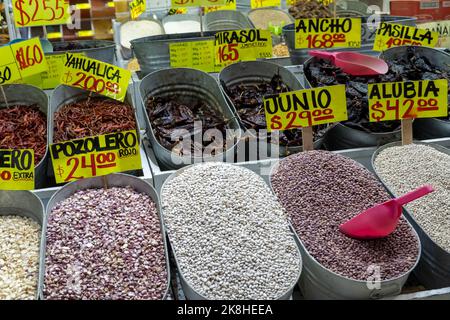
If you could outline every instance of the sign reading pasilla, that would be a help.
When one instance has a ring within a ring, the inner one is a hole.
[[[446,79],[428,80],[399,82],[368,84],[369,110],[369,117],[371,122],[376,122],[390,120],[396,120],[418,118],[443,117],[448,115],[448,102],[447,98],[448,84]]]
[[[373,50],[378,51],[382,51],[397,46],[413,45],[420,46],[435,47],[439,39],[439,33],[424,29],[420,29],[413,27],[397,24],[381,22],[377,30],[375,37]]]
[[[136,131],[125,131],[97,136],[67,141],[50,145],[50,151],[55,177],[57,183],[63,183],[75,180],[92,177],[106,175],[111,173],[142,169],[139,147],[139,139]]]
[[[113,65],[93,59],[82,56],[76,54],[66,53],[66,60],[62,72],[61,83],[70,86],[79,88],[100,94],[120,101],[124,101],[131,76],[131,72]]]
[[[252,29],[245,29],[241,30],[217,32],[215,35],[215,61],[217,67],[222,68],[230,64],[240,61],[250,61],[263,58],[268,58],[272,57],[272,40],[270,31],[266,30]]]
[[[268,132],[275,130],[287,130],[329,123],[344,121],[348,119],[347,114],[346,102],[345,85],[337,85],[289,92],[271,96],[264,99],[265,116],[267,125]]]
[[[69,0],[13,0],[12,5],[16,27],[23,27],[66,24],[70,19]]]
[[[0,149],[0,190],[33,190],[35,186],[34,173],[34,150],[30,149]]]
[[[336,48],[340,48],[344,47],[357,48],[361,46],[361,18],[317,18],[315,19],[300,19],[295,21],[295,49],[303,49]]]

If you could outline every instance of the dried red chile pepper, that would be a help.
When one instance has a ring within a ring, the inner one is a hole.
[[[45,154],[47,145],[47,124],[46,115],[41,111],[37,105],[32,105],[28,106],[22,105],[18,105],[5,108],[0,108],[0,149],[34,149],[35,160],[35,166],[42,160]]]
[[[93,136],[116,132],[132,130],[136,129],[136,124],[133,107],[127,104],[111,99],[99,97],[84,99],[61,107],[54,113],[54,142],[66,141],[84,137]]]

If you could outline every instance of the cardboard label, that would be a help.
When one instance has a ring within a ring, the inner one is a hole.
[[[222,68],[233,63],[240,61],[250,61],[263,58],[268,58],[272,57],[272,39],[270,31],[266,30],[252,29],[245,29],[243,30],[217,32],[215,35],[215,53],[216,67]]]
[[[382,51],[392,47],[410,45],[433,47],[435,47],[439,38],[439,34],[430,30],[420,29],[413,27],[396,24],[381,22],[376,32],[373,50],[376,51]]]
[[[369,117],[371,122],[417,118],[443,117],[448,115],[448,84],[446,79],[436,80],[411,81],[369,84],[368,86],[369,108]]]
[[[214,40],[205,40],[207,41],[186,42],[170,43],[170,65],[172,68],[181,67],[186,67],[193,68],[201,70],[205,72],[215,72],[214,45]]]
[[[289,92],[271,96],[264,99],[265,114],[268,131],[279,130],[288,130],[297,128],[310,127],[316,125],[343,121],[348,120],[346,102],[345,85],[336,85],[317,88]]]
[[[251,0],[251,7],[252,9],[266,7],[277,7],[281,6],[281,0]]]
[[[442,21],[436,21],[425,23],[423,23],[417,24],[417,28],[421,29],[425,29],[436,32],[439,34],[439,39],[436,45],[436,47],[443,48],[450,48],[450,20],[446,20]]]
[[[67,0],[12,0],[12,5],[15,23],[16,27],[44,26],[47,25],[61,25],[70,22],[70,16],[69,1]]]
[[[63,71],[62,69],[61,83],[67,85],[79,88],[100,94],[120,101],[124,101],[131,76],[131,72],[113,65],[93,59],[69,53],[66,53],[66,58]]]
[[[129,6],[131,17],[134,20],[138,18],[141,14],[145,12],[146,8],[146,0],[134,0],[129,3]]]
[[[34,149],[18,149],[14,150],[8,149],[0,149],[0,190],[33,190],[35,186],[34,173],[35,166],[34,161]]]
[[[22,82],[22,79],[29,77],[47,70],[47,64],[40,42],[37,37],[32,39],[16,43],[9,46],[0,47],[0,85],[9,83]]]
[[[321,48],[341,48],[345,47],[354,48],[359,48],[361,45],[361,18],[319,18],[315,19],[300,19],[295,21],[295,49],[305,49],[312,48],[316,49]]]
[[[63,183],[75,180],[92,177],[106,175],[111,173],[142,169],[139,145],[139,140],[136,131],[127,131],[114,133],[62,142],[50,145],[50,152],[56,180],[57,183]]]
[[[213,6],[205,7],[205,14],[209,12],[224,10],[236,10],[237,8],[236,4],[236,0],[226,0],[226,4],[221,6]]]
[[[92,30],[84,30],[77,32],[77,36],[80,37],[92,37],[94,35],[94,31]]]
[[[205,7],[214,6],[225,5],[227,0],[171,0],[171,7],[173,8],[188,7]]]

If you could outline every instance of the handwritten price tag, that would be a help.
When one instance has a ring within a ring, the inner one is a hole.
[[[171,7],[173,8],[186,7],[205,7],[214,6],[225,5],[227,0],[171,0]]]
[[[124,101],[131,76],[131,72],[113,65],[78,55],[66,53],[66,61],[64,65],[63,73],[61,79],[61,83],[67,85],[79,88],[100,94],[120,101]]]
[[[251,0],[251,7],[252,9],[266,7],[277,7],[281,6],[281,0]]]
[[[0,64],[0,85],[3,84],[19,82],[23,79],[45,71],[49,68],[47,65],[40,42],[37,38],[34,38],[29,40],[16,43],[9,46],[1,47],[0,52],[1,61]]]
[[[138,18],[141,14],[145,12],[146,8],[146,0],[134,0],[129,3],[129,6],[131,17],[134,20]]]
[[[49,25],[59,25],[68,23],[70,19],[69,2],[68,0],[12,0],[13,13],[15,18],[15,26],[20,27],[40,26]]]
[[[361,18],[319,18],[317,19],[300,19],[295,21],[295,49],[305,49],[312,48],[316,49],[321,48],[343,48],[341,47],[358,48],[361,46]]]
[[[398,46],[411,45],[420,46],[435,47],[439,40],[439,33],[424,29],[420,29],[413,27],[396,24],[381,22],[375,36],[373,50],[378,51],[382,51],[392,47]]]
[[[294,91],[272,96],[264,99],[265,114],[268,131],[279,130],[287,130],[329,123],[344,121],[348,119],[347,113],[346,102],[345,85],[338,85],[334,86],[330,86],[304,90]]]
[[[436,43],[436,47],[445,48],[450,48],[450,36],[449,32],[450,28],[450,20],[445,20],[443,21],[436,21],[425,23],[423,23],[417,24],[417,28],[422,29],[426,29],[432,31],[438,32],[439,36],[439,39],[437,45]]]
[[[0,149],[0,190],[33,190],[35,186],[34,175],[34,150],[30,149],[18,149],[16,150]]]
[[[223,10],[236,10],[237,6],[236,5],[236,0],[226,0],[226,4],[221,6],[211,6],[205,7],[205,13],[206,13]]]
[[[198,69],[207,72],[215,72],[214,45],[214,40],[207,40],[205,41],[173,43],[170,44],[170,64],[172,68],[181,67],[186,67]]]
[[[270,31],[266,30],[252,29],[243,29],[245,30],[226,31],[215,33],[215,55],[216,67],[221,68],[239,61],[250,61],[263,58],[268,58],[272,57],[272,40]]]
[[[141,169],[142,167],[139,149],[139,140],[136,131],[126,131],[62,142],[50,145],[50,152],[56,180],[57,183],[63,183],[75,180],[92,177],[105,175],[116,172],[122,172]]]
[[[448,102],[447,97],[448,83],[445,78],[440,80],[432,80],[399,82],[368,84],[369,102],[369,117],[371,122],[417,118],[443,117],[448,115]]]

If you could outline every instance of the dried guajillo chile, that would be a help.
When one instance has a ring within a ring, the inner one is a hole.
[[[226,131],[229,127],[226,119],[221,113],[208,103],[199,99],[183,102],[180,98],[175,96],[165,97],[157,97],[151,96],[147,100],[146,110],[153,127],[155,136],[160,144],[168,150],[173,150],[185,138],[191,138],[190,148],[192,153],[201,151],[213,142],[203,138],[209,129],[214,129],[219,130],[222,135],[223,141],[223,150],[226,149],[225,140],[226,142]],[[197,144],[193,136],[200,133],[195,131],[201,129],[201,143]],[[181,155],[188,152],[182,148],[178,150]]]
[[[60,142],[80,138],[100,135],[108,133],[118,132],[132,130],[136,129],[136,123],[133,106],[111,99],[100,97],[91,97],[61,107],[55,112],[54,119],[54,142]]]
[[[16,105],[3,108],[0,108],[0,149],[34,149],[34,161],[36,165],[42,160],[45,154],[47,145],[47,124],[46,115],[41,111],[37,105],[26,106],[24,105]]]
[[[261,79],[258,83],[244,84],[244,83],[232,86],[227,86],[224,82],[221,87],[225,88],[227,95],[229,96],[237,110],[242,122],[247,130],[252,129],[259,131],[267,129],[264,106],[263,102],[264,98],[291,91],[289,87],[285,84],[279,75],[274,75],[270,82]],[[279,144],[283,146],[302,146],[302,133],[301,129],[294,129],[280,132],[279,139]],[[316,137],[320,136],[319,130],[324,126],[314,127]]]

